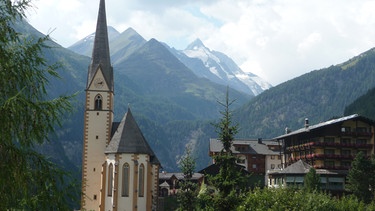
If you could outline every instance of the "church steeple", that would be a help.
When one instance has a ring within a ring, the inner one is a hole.
[[[94,76],[100,66],[101,71],[102,70],[105,81],[112,92],[113,90],[113,69],[111,65],[110,56],[107,25],[106,17],[105,0],[100,0],[100,2],[97,22],[96,31],[92,55],[91,63],[89,67],[88,75],[87,88],[88,88],[92,81]]]

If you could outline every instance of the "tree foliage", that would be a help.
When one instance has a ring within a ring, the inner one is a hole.
[[[347,178],[349,184],[346,185],[347,189],[355,195],[356,197],[365,202],[370,202],[373,198],[374,197],[372,192],[371,191],[372,186],[374,181],[374,177],[375,169],[374,171],[375,165],[374,167],[374,162],[366,158],[362,152],[358,152],[356,156],[352,163],[352,165]]]
[[[322,192],[307,192],[302,189],[284,188],[277,188],[263,189],[255,188],[252,192],[248,192],[245,197],[244,202],[235,209],[239,211],[252,210],[261,211],[266,210],[271,211],[275,210],[308,211],[312,210],[347,211],[367,211],[375,209],[375,203],[367,204],[357,199],[355,196],[344,196],[339,199],[334,198],[327,194]]]
[[[314,168],[310,168],[309,172],[305,175],[304,180],[304,189],[309,192],[316,192],[320,191],[320,176],[317,174],[315,169]]]
[[[58,77],[55,65],[51,66],[47,65],[41,53],[42,48],[47,47],[44,43],[49,40],[48,36],[38,39],[26,36],[17,32],[13,26],[22,22],[25,17],[25,10],[31,6],[31,0],[20,0],[16,1],[6,0],[0,0],[0,7],[0,90],[0,144],[0,210],[15,209],[40,210],[48,210],[54,208],[66,209],[69,191],[65,189],[64,181],[69,176],[37,151],[36,147],[46,142],[49,133],[54,131],[54,127],[60,123],[59,118],[70,108],[69,97],[61,97],[54,99],[48,99],[46,89],[49,77]]]
[[[195,169],[195,160],[192,156],[190,147],[187,147],[185,156],[181,159],[180,164],[180,168],[184,176],[184,180],[180,182],[180,191],[178,192],[177,197],[179,204],[179,210],[184,211],[193,211],[196,205],[196,200],[198,193],[198,188],[197,184],[193,183],[191,180],[193,176]]]
[[[238,131],[238,125],[233,125],[232,118],[232,114],[229,108],[234,101],[229,101],[229,96],[227,90],[225,103],[219,102],[219,103],[224,109],[220,112],[222,116],[219,123],[215,124],[217,135],[218,133],[218,139],[222,142],[223,148],[219,154],[214,156],[215,163],[219,168],[218,174],[211,177],[209,177],[210,182],[217,188],[218,192],[213,199],[215,209],[220,210],[231,210],[240,202],[239,197],[237,193],[242,190],[246,189],[246,174],[242,171],[243,169],[236,164],[236,158],[233,154],[231,149],[235,135]]]

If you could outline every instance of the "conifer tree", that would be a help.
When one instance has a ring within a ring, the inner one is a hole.
[[[352,163],[352,165],[347,178],[348,180],[348,184],[346,185],[347,189],[351,192],[359,199],[365,202],[370,202],[372,198],[372,194],[370,190],[371,180],[372,182],[373,176],[373,168],[369,159],[366,158],[362,152],[358,152],[356,156]]]
[[[222,210],[233,210],[237,205],[240,201],[237,193],[242,189],[246,189],[246,177],[244,174],[243,169],[236,164],[236,158],[233,154],[231,148],[234,140],[234,136],[238,133],[238,125],[232,123],[232,114],[229,107],[235,102],[229,100],[229,94],[227,88],[225,103],[219,102],[219,103],[224,109],[220,112],[222,116],[219,122],[214,125],[218,134],[218,139],[222,142],[223,148],[219,154],[214,156],[215,163],[219,168],[219,173],[211,178],[210,179],[213,184],[220,192],[214,198],[215,209]]]
[[[196,162],[191,153],[191,149],[192,148],[188,147],[186,149],[186,153],[183,157],[180,162],[180,168],[184,176],[184,180],[180,182],[180,190],[177,195],[177,197],[179,204],[179,210],[184,211],[193,211],[195,207],[197,195],[198,195],[198,189],[197,184],[193,183],[191,180],[194,174]]]
[[[64,181],[67,175],[37,151],[38,146],[46,142],[49,133],[53,132],[54,128],[59,122],[60,116],[70,109],[69,97],[61,97],[54,99],[48,99],[46,86],[50,77],[57,77],[56,66],[48,66],[42,55],[42,50],[45,46],[45,41],[50,40],[48,36],[38,39],[19,33],[12,26],[23,23],[26,9],[30,7],[32,0],[0,0],[0,119],[0,210],[48,210],[57,209],[64,210],[68,209]]]
[[[310,168],[309,172],[305,175],[304,180],[304,189],[309,192],[316,192],[320,191],[320,176],[317,174],[315,169],[314,168]]]

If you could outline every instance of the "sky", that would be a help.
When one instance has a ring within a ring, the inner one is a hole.
[[[107,24],[122,32],[131,27],[147,40],[154,38],[182,51],[189,44],[199,37],[207,48],[225,53],[230,57],[246,72],[252,72],[270,83],[274,86],[314,70],[320,69],[341,63],[370,49],[375,46],[375,0],[240,0],[106,0]],[[68,47],[95,31],[99,0],[33,0],[33,9],[29,9],[27,14],[29,22],[37,29],[45,34],[49,33],[54,40],[64,47]]]

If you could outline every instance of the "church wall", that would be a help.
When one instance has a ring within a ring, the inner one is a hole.
[[[102,185],[101,178],[102,170],[102,166],[105,161],[105,156],[103,152],[109,141],[110,137],[111,126],[113,115],[113,94],[103,89],[106,88],[105,83],[101,90],[97,88],[92,84],[86,92],[85,124],[84,127],[84,141],[83,164],[83,191],[82,204],[84,209],[91,210],[98,210],[100,203],[100,192]],[[95,98],[99,93],[102,98],[102,109],[95,109]],[[93,81],[98,77],[102,77],[101,72],[99,70]]]
[[[157,178],[153,178],[159,176],[153,172],[149,171],[158,171],[158,169],[150,167],[149,160],[149,156],[143,154],[139,155],[127,154],[121,154],[117,162],[114,155],[107,155],[107,169],[111,164],[114,166],[118,166],[118,171],[113,173],[113,178],[117,177],[117,187],[113,187],[113,190],[117,191],[117,199],[115,200],[114,198],[116,194],[112,194],[112,196],[108,196],[108,187],[106,188],[105,193],[105,210],[113,210],[113,205],[116,201],[117,207],[114,209],[121,210],[151,210],[152,204],[150,203],[153,199],[152,195],[156,195],[154,194],[157,193],[157,189],[153,190],[156,184]],[[123,172],[122,168],[125,163],[129,165],[130,169],[129,180],[129,196],[126,197],[122,196],[122,184]],[[138,194],[139,179],[138,171],[139,173],[139,168],[143,163],[144,169],[144,196],[139,198]],[[107,176],[104,184],[108,184],[109,176]],[[107,171],[108,175],[109,173],[108,169]],[[148,184],[152,184],[151,186]]]

